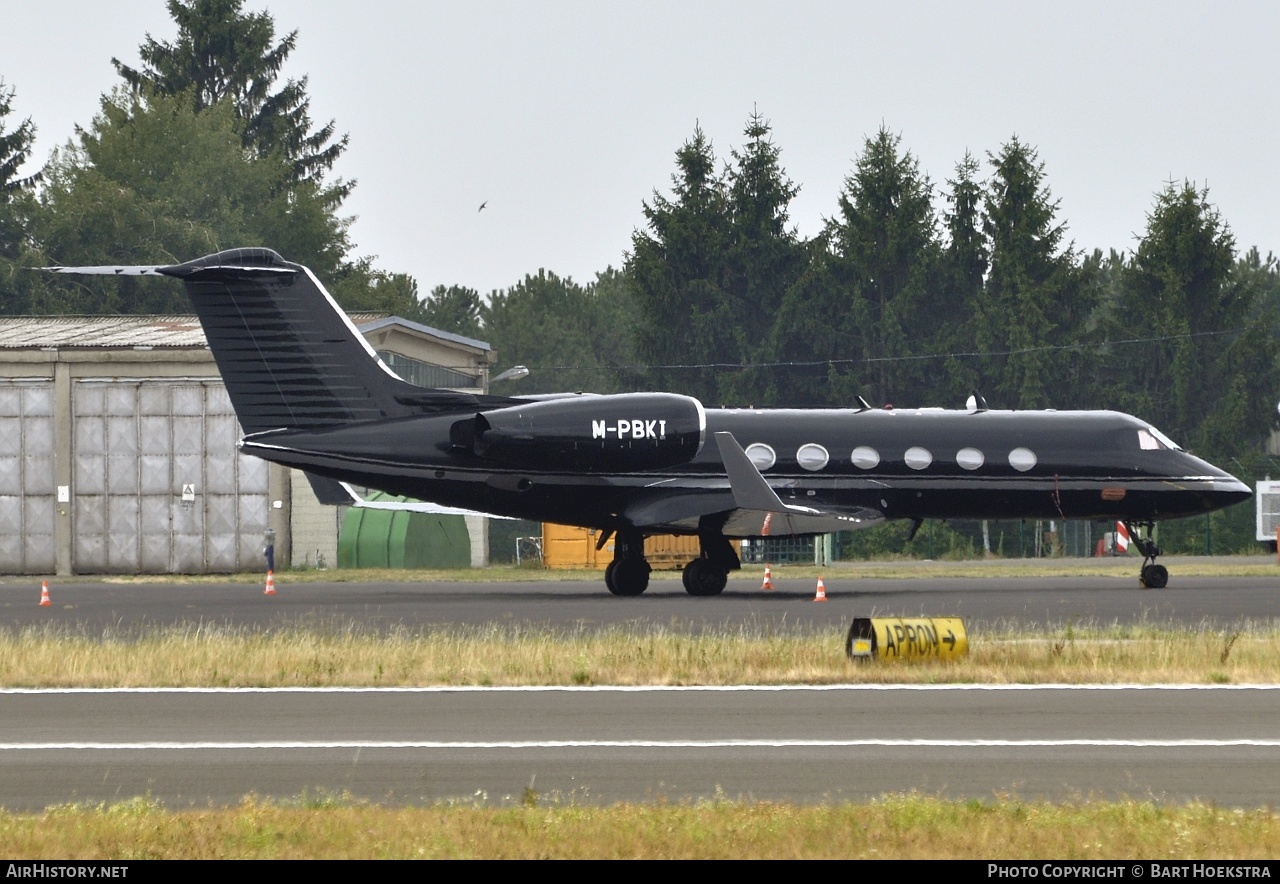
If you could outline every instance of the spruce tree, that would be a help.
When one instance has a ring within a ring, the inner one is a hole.
[[[805,270],[806,249],[789,221],[789,205],[800,189],[788,178],[780,162],[781,149],[772,141],[770,124],[757,112],[752,112],[744,131],[747,141],[740,150],[734,150],[726,182],[729,234],[724,282],[713,319],[719,331],[729,330],[723,342],[731,349],[727,361],[744,367],[720,372],[718,387],[720,403],[759,404],[768,391],[777,387],[778,379],[773,370],[748,367],[765,360],[769,339],[777,334],[778,323],[786,324],[793,318],[782,311],[784,296]]]
[[[977,321],[983,297],[990,256],[989,246],[982,228],[983,187],[977,176],[981,166],[967,150],[964,158],[956,165],[954,178],[947,180],[946,207],[943,218],[946,240],[942,255],[939,287],[941,302],[938,308],[943,319],[935,344],[936,352],[947,354],[936,391],[946,400],[954,402],[963,401],[972,390],[982,393],[985,386],[981,360],[962,355],[973,352]]]
[[[657,388],[685,392],[711,403],[718,398],[717,377],[713,369],[675,368],[671,366],[699,366],[732,361],[735,353],[724,291],[730,233],[725,179],[718,173],[712,145],[697,125],[692,136],[676,153],[677,172],[673,174],[671,198],[656,192],[643,207],[647,228],[634,232],[626,267],[637,309],[636,347],[639,358],[651,365],[650,376]]]
[[[938,311],[936,277],[939,255],[932,185],[910,152],[900,152],[901,137],[883,127],[866,141],[839,201],[840,216],[830,224],[829,235],[850,304],[843,317],[835,318],[847,339],[861,339],[861,355],[869,361],[863,373],[872,400],[880,402],[920,400],[931,372],[902,361],[904,357],[932,349],[943,317]]]
[[[35,187],[43,177],[42,170],[24,174],[24,166],[30,158],[36,131],[31,119],[27,118],[13,125],[9,119],[13,112],[14,89],[0,81],[0,314],[21,314],[43,312],[48,296],[48,278],[32,270],[47,263],[38,249],[32,233],[38,208]]]
[[[1237,262],[1234,235],[1207,194],[1189,182],[1169,183],[1157,196],[1145,232],[1125,276],[1122,295],[1110,329],[1113,335],[1157,339],[1116,348],[1113,364],[1124,380],[1127,407],[1153,421],[1175,439],[1215,459],[1241,455],[1257,447],[1273,422],[1277,383],[1274,303],[1267,296],[1274,284],[1275,266],[1269,259],[1265,266],[1254,251]]]
[[[319,186],[349,142],[346,135],[336,138],[334,121],[313,129],[307,92],[307,78],[290,79],[277,89],[278,76],[297,42],[297,29],[276,41],[274,20],[269,12],[248,13],[243,10],[243,0],[168,0],[167,8],[179,31],[174,42],[156,40],[148,34],[138,50],[143,65],[136,69],[113,57],[112,64],[135,92],[187,97],[197,113],[228,100],[234,106],[244,147],[261,157],[277,151],[291,162],[293,182],[309,181]],[[331,182],[323,191],[336,207],[348,194],[355,182]]]
[[[990,244],[990,267],[975,334],[981,348],[997,355],[990,361],[1000,404],[1013,407],[1036,408],[1070,404],[1071,392],[1063,388],[1069,375],[1054,348],[1076,344],[1092,307],[1081,287],[1072,244],[1063,245],[1065,226],[1056,220],[1059,205],[1044,182],[1044,164],[1038,160],[1037,152],[1014,136],[998,153],[989,155],[993,173],[988,182],[984,205],[983,227]]]

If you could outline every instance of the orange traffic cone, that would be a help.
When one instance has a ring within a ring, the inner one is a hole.
[[[268,569],[266,579],[266,584],[264,592],[264,595],[277,595],[276,591],[272,571]]]
[[[820,575],[817,582],[815,599],[814,597],[813,602],[826,602],[827,600],[823,579]]]
[[[771,578],[771,571],[770,566],[766,564],[761,590],[764,591],[773,591],[774,587]]]
[[[52,605],[48,588],[47,581],[42,581],[41,596],[39,606],[46,607]]]

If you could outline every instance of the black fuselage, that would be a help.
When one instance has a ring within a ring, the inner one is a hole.
[[[689,498],[689,512],[705,512],[707,496],[724,495],[726,510],[732,507],[728,478],[717,447],[706,442],[717,431],[730,431],[783,501],[828,510],[870,509],[890,519],[1068,518],[1150,521],[1202,514],[1249,498],[1250,490],[1230,475],[1185,451],[1171,447],[1142,420],[1114,411],[1037,411],[707,409],[691,459],[651,469],[591,469],[592,456],[616,440],[592,438],[591,418],[602,408],[583,398],[578,418],[567,404],[562,410],[566,427],[546,428],[546,440],[555,440],[546,457],[523,458],[523,465],[487,458],[457,444],[459,415],[418,416],[346,426],[332,430],[284,431],[252,435],[243,444],[248,453],[357,484],[438,503],[516,517],[607,529],[637,526],[649,533],[694,533],[699,519],[681,515],[680,498]],[[541,437],[533,431],[529,443],[536,448]]]

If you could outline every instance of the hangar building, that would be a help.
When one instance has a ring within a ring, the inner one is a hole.
[[[191,316],[0,317],[0,574],[209,573],[262,569],[265,531],[274,530],[277,568],[297,564],[336,566],[341,508],[320,505],[303,474],[237,452],[240,428],[197,319]],[[360,314],[351,318],[387,364],[410,382],[482,393],[495,355],[486,343],[436,330],[395,316]],[[487,562],[486,533],[482,519],[467,517],[473,565]]]

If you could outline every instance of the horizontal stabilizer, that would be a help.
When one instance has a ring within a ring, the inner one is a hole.
[[[70,275],[140,276],[161,275],[160,271],[164,265],[151,265],[139,266],[117,265],[77,266],[65,266],[57,265],[43,267],[39,269],[49,272]]]
[[[306,471],[304,474],[308,480],[319,503],[330,506],[337,505],[349,505],[353,503],[353,498],[347,486],[337,480],[317,475]]]
[[[513,517],[503,516],[462,508],[452,507],[411,499],[400,501],[371,501],[364,498],[348,483],[336,482],[344,492],[345,498],[342,503],[365,509],[402,511],[444,515],[480,516],[497,519],[514,520]]]

